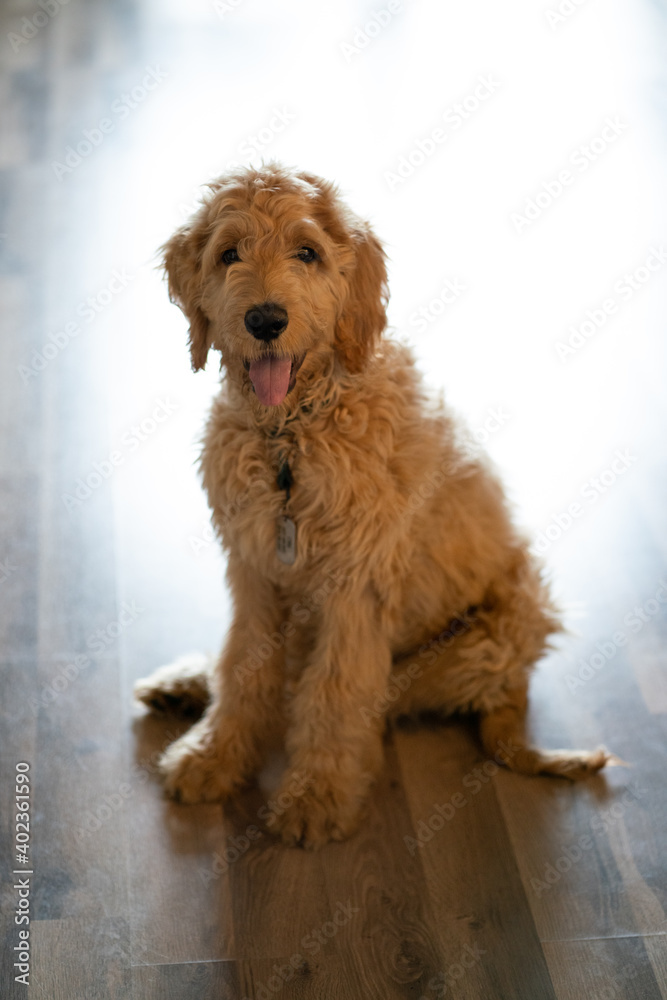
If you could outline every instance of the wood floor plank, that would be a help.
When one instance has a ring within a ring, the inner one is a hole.
[[[664,867],[662,880],[650,886],[640,872],[634,854],[633,840],[626,825],[620,822],[611,828],[609,837],[610,845],[620,872],[623,885],[638,926],[643,935],[646,954],[655,975],[657,983],[667,987],[667,919],[664,908],[665,892]]]
[[[242,995],[239,991],[238,980],[238,971],[235,962],[229,961],[209,962],[205,963],[196,961],[183,964],[153,965],[145,965],[132,968],[132,1000],[239,1000]]]
[[[223,810],[220,806],[180,806],[166,800],[154,764],[158,753],[176,736],[178,729],[149,717],[138,722],[136,728],[141,746],[132,780],[137,792],[130,820],[132,849],[130,863],[133,909],[134,962],[150,964],[165,962],[165,941],[170,961],[217,959],[241,960],[296,953],[303,938],[332,919],[323,886],[322,855],[336,847],[332,845],[319,855],[285,847],[267,832],[263,820],[271,794],[251,790]],[[165,885],[159,901],[150,889],[160,879]]]
[[[15,852],[17,807],[16,796],[16,763],[30,764],[31,794],[27,825],[22,817],[21,838],[30,837],[28,855],[33,862],[38,830],[37,799],[32,788],[36,775],[37,714],[34,695],[38,685],[37,652],[38,646],[39,540],[38,536],[40,491],[38,477],[31,473],[9,475],[4,472],[0,476],[0,509],[2,513],[0,591],[0,842],[4,845],[3,856],[5,875],[0,886],[0,936],[2,960],[0,964],[0,993],[9,998],[25,994],[25,987],[15,983],[13,966],[14,948],[21,944],[15,919],[19,901],[13,869],[22,869]],[[30,876],[32,902],[34,907],[35,879]],[[23,867],[34,871],[32,864]]]
[[[598,777],[579,786],[543,779],[524,780],[510,774],[499,775],[498,794],[541,940],[652,934],[662,932],[666,899],[663,867],[665,807],[662,795],[656,794],[665,765],[667,729],[662,715],[650,712],[631,663],[649,643],[653,649],[652,629],[663,629],[661,606],[650,604],[659,586],[660,569],[650,537],[637,511],[624,509],[622,522],[610,511],[606,530],[616,528],[601,549],[610,566],[589,598],[589,614],[579,625],[582,634],[560,641],[558,650],[540,664],[531,689],[531,720],[534,738],[543,746],[605,744],[630,766],[609,768]],[[595,584],[601,565],[580,561],[583,585]],[[615,573],[624,581],[611,593],[608,585]],[[655,612],[642,621],[637,616],[637,606]],[[626,843],[627,859],[616,841]],[[595,548],[603,539],[591,540]]]
[[[43,292],[30,289],[25,273],[28,269],[28,259],[24,240],[28,239],[20,225],[22,221],[13,214],[5,213],[0,225],[0,298],[3,304],[3,334],[0,338],[0,365],[3,372],[3,384],[0,396],[0,475],[13,476],[27,474],[37,477],[40,473],[43,441],[41,431],[42,404],[40,379],[33,367],[36,359],[32,351],[39,351],[42,346],[43,330]],[[6,184],[14,193],[17,203],[11,202],[13,207],[21,203],[21,188],[14,179],[4,178]]]
[[[502,776],[497,765],[484,759],[473,741],[472,731],[454,723],[431,731],[397,733],[396,740],[402,776],[412,819],[412,840],[405,842],[405,853],[417,852],[423,865],[434,922],[442,953],[441,982],[445,982],[464,972],[456,987],[459,996],[493,995],[498,998],[552,998],[554,994],[530,908],[496,796],[496,784]]]
[[[119,734],[122,730],[121,713],[117,691],[117,660],[108,658],[91,662],[50,705],[39,708],[38,735],[34,763],[34,804],[47,837],[37,832],[34,843],[36,870],[36,916],[43,919],[72,917],[98,919],[105,915],[119,917],[127,912],[126,831],[126,813],[132,805],[128,798],[125,761]],[[52,686],[58,677],[67,676],[50,662],[41,678]]]
[[[655,824],[664,807],[651,791],[662,769],[658,760],[655,767],[641,766],[641,781],[633,780],[632,772],[617,770],[607,779],[599,779],[584,787],[564,786],[555,782],[540,790],[522,787],[514,775],[502,775],[498,784],[504,814],[540,937],[544,940],[650,934],[664,930],[664,870],[661,860],[662,836]],[[630,849],[632,855],[624,862],[618,839]]]
[[[357,956],[343,951],[336,955],[311,957],[296,966],[292,964],[293,956],[281,956],[274,960],[257,959],[240,961],[196,963],[136,967],[132,969],[133,997],[137,1000],[245,1000],[270,1000],[275,997],[288,997],[292,1000],[364,1000],[369,997],[420,997],[421,984],[417,981],[398,992],[398,984],[388,986],[390,992],[369,992],[368,980],[352,978],[358,970]],[[441,979],[432,989],[426,988],[427,1000],[444,995]],[[463,999],[480,995],[461,993]]]
[[[231,955],[231,921],[229,915],[229,901],[221,888],[219,878],[208,878],[217,851],[224,848],[224,822],[220,805],[178,806],[165,798],[156,765],[160,753],[184,728],[175,724],[149,718],[137,721],[135,756],[127,777],[131,789],[125,819],[131,849],[128,858],[131,910],[133,963],[137,965],[184,962],[226,958]],[[158,895],[154,890],[156,885],[162,886]]]
[[[337,980],[341,987],[341,995],[398,998],[416,995],[427,991],[428,985],[440,972],[446,959],[439,936],[433,928],[433,916],[421,859],[405,853],[404,837],[411,833],[405,792],[400,781],[395,748],[391,739],[385,742],[386,763],[361,828],[349,841],[334,845],[321,852],[329,914],[326,923],[316,927],[300,942],[300,949],[309,962],[311,956],[331,967],[337,958],[341,965]]]
[[[103,917],[92,922],[85,919],[59,919],[34,921],[32,934],[34,950],[28,997],[51,998],[67,997],[89,1000],[123,1000],[131,995],[131,977],[129,959],[129,937],[126,919]]]
[[[8,476],[0,474],[0,502],[3,515],[3,528],[0,538],[0,598],[4,612],[0,618],[0,646],[2,658],[18,663],[34,662],[38,646],[39,516],[41,494],[39,479],[33,474]],[[34,688],[32,684],[26,683],[22,691],[13,689],[12,697],[23,693],[27,697]],[[34,670],[28,666],[28,675],[34,682]]]
[[[396,994],[368,993],[363,983],[351,983],[345,968],[354,968],[354,960],[343,954],[334,958],[321,956],[307,960],[294,968],[289,957],[281,957],[276,960],[250,960],[230,962],[190,963],[183,965],[146,966],[132,969],[133,996],[138,1000],[226,1000],[269,1000],[274,997],[288,996],[294,1000],[359,1000],[371,996],[392,996]],[[414,993],[404,995],[418,996]]]
[[[42,471],[42,498],[39,517],[40,551],[39,658],[34,692],[37,702],[37,737],[33,767],[35,804],[48,837],[36,833],[34,849],[36,866],[35,912],[37,919],[101,921],[107,917],[122,921],[127,916],[126,805],[127,738],[122,737],[129,708],[121,701],[118,654],[123,632],[131,626],[142,610],[116,599],[112,497],[103,491],[83,509],[72,512],[63,501],[80,467],[80,448],[98,455],[105,442],[104,398],[80,386],[85,356],[70,349],[42,375],[46,456]],[[78,446],[63,454],[57,443],[67,438]]]
[[[664,953],[667,943],[664,935],[658,935],[656,941],[652,938],[626,937],[595,938],[573,941],[545,942],[544,949],[558,1000],[579,1000],[583,997],[588,997],[592,1000],[663,1000],[666,994],[667,979],[657,977],[649,957],[647,945],[650,941],[654,950],[661,949]]]
[[[294,956],[302,952],[306,958],[312,952],[304,950],[303,941],[333,917],[324,887],[323,858],[337,845],[328,845],[323,851],[314,853],[283,846],[266,828],[264,818],[269,811],[281,808],[275,801],[276,784],[272,781],[270,788],[257,789],[238,802],[236,808],[226,808],[227,844],[233,858],[238,850],[240,855],[221,878],[221,890],[228,896],[234,931],[234,956],[240,960]],[[252,844],[248,849],[243,846],[248,840]]]

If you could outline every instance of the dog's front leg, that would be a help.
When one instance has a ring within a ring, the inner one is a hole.
[[[290,708],[290,718],[286,741],[290,764],[268,821],[269,827],[279,830],[285,843],[316,847],[332,839],[340,840],[352,833],[358,824],[371,785],[381,767],[384,718],[376,705],[385,691],[391,667],[390,647],[380,628],[375,601],[369,587],[364,594],[337,593],[330,595],[321,611],[321,621],[312,654],[297,685]]]
[[[229,574],[234,600],[234,618],[213,679],[212,700],[201,719],[186,733],[166,750],[160,761],[160,768],[165,777],[165,788],[172,797],[188,803],[226,799],[249,780],[260,766],[266,744],[281,726],[284,682],[284,648],[275,636],[281,637],[281,608],[273,585],[230,560]]]

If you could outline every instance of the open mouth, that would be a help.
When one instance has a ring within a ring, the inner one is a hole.
[[[296,379],[296,375],[305,358],[305,354],[297,358],[281,357],[269,354],[252,361],[244,361],[244,365],[259,401],[265,406],[277,406],[281,404],[294,386]]]

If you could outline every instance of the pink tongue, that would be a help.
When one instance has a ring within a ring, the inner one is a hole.
[[[291,359],[269,357],[254,361],[250,364],[249,375],[254,387],[257,397],[264,406],[277,406],[283,401],[287,394],[291,371]]]

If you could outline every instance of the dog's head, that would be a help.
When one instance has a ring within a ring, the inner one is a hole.
[[[333,350],[347,371],[360,372],[371,355],[386,324],[386,272],[383,248],[368,226],[342,204],[334,186],[309,173],[292,173],[273,164],[259,169],[240,170],[213,181],[198,213],[164,245],[164,265],[168,276],[170,297],[180,306],[190,323],[190,346],[193,370],[204,367],[210,347],[219,350],[230,377],[245,385],[264,407],[281,405],[298,382],[300,371],[316,372]]]

